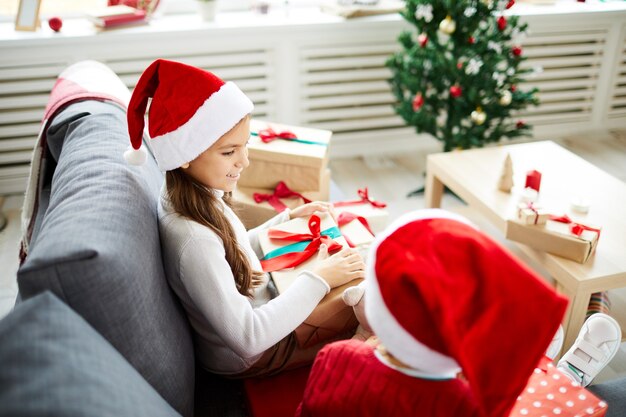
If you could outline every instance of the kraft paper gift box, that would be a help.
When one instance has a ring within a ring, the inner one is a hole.
[[[368,248],[375,238],[375,236],[369,225],[368,221],[364,218],[348,212],[343,212],[339,214],[337,221],[340,231],[346,240],[349,246],[357,248],[365,260]]]
[[[530,378],[525,389],[519,397],[508,417],[517,417],[564,416],[572,416],[601,417],[606,415],[607,409],[607,404],[592,393],[560,372],[552,363],[549,358],[544,357]]]
[[[531,203],[519,203],[517,210],[517,218],[521,223],[529,225],[545,225],[550,215],[547,210],[544,209]]]
[[[377,234],[385,229],[389,222],[389,213],[385,208],[387,204],[375,200],[369,197],[367,188],[358,190],[359,199],[336,202],[333,202],[335,212],[338,216],[343,212],[347,212],[352,213],[358,216],[364,217],[367,221],[373,233]]]
[[[594,251],[597,245],[600,233],[598,229],[594,230],[583,230],[579,236],[573,233],[570,228],[572,224],[549,220],[543,225],[526,225],[514,220],[507,220],[506,226],[505,237],[510,240],[525,244],[535,249],[542,251],[581,263],[585,263]],[[573,223],[574,226],[579,223]]]
[[[249,229],[259,226],[276,215],[280,212],[267,201],[256,203],[254,196],[256,193],[266,196],[273,195],[276,189],[261,189],[242,187],[238,187],[233,192],[232,204],[235,211],[246,228]],[[326,169],[324,177],[322,181],[322,188],[318,191],[308,191],[298,192],[307,199],[311,201],[328,201],[330,192],[330,181],[331,173],[330,169]],[[293,209],[305,203],[301,197],[280,198],[280,202],[289,209]],[[291,189],[286,181],[287,188]]]
[[[346,305],[341,298],[343,290],[351,286],[357,285],[362,279],[356,279],[342,286],[332,289],[321,301],[311,314],[296,330],[296,339],[300,347],[308,347],[356,329],[358,322],[351,307]],[[311,257],[296,267],[278,271],[271,272],[272,278],[279,293],[285,292],[295,280],[302,270],[311,270],[317,259],[317,252]],[[270,228],[295,233],[310,233],[308,218],[298,218]],[[259,233],[261,249],[265,255],[292,243],[292,241],[280,241],[268,238],[269,230]],[[340,235],[336,224],[330,215],[320,214],[322,232],[331,230],[335,231],[332,239],[344,247],[348,246],[344,238]]]
[[[332,132],[323,130],[291,126],[274,123],[252,120],[250,125],[251,135],[248,147],[250,164],[242,173],[238,183],[241,187],[256,188],[272,188],[280,181],[286,181],[290,188],[296,191],[318,191],[322,189],[323,181],[328,162],[328,147],[330,143]],[[270,127],[277,133],[288,131],[296,134],[296,140],[277,139],[265,144],[259,136],[254,135]]]

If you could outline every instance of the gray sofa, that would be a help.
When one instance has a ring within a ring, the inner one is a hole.
[[[157,223],[157,201],[164,178],[152,157],[141,167],[127,165],[122,155],[128,146],[124,106],[105,100],[92,100],[87,96],[64,105],[45,123],[39,172],[35,186],[37,199],[31,218],[24,219],[31,231],[29,251],[18,272],[19,300],[15,309],[0,322],[0,416],[39,415],[105,415],[109,416],[136,415],[197,415],[246,416],[240,382],[224,379],[195,368],[192,334],[182,308],[167,283],[163,269]]]

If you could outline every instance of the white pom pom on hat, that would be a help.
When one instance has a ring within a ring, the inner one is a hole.
[[[138,149],[134,149],[131,147],[124,152],[124,158],[128,164],[136,166],[140,166],[144,164],[146,160],[147,156],[146,150],[142,147]]]
[[[129,104],[127,116],[129,135],[132,148],[138,152],[142,145],[145,123],[145,115],[149,100],[152,97],[148,116],[149,144],[160,169],[166,171],[174,169],[193,160],[213,144],[253,110],[253,103],[233,82],[226,82],[210,72],[178,62],[158,58],[142,74],[134,90]],[[143,157],[131,152],[125,152],[125,159],[133,165],[145,160],[145,151]]]

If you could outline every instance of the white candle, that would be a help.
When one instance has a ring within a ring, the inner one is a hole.
[[[531,203],[529,202],[534,202],[536,201],[538,197],[538,193],[535,189],[528,187],[522,191],[520,198],[522,202]]]
[[[589,211],[590,207],[590,203],[589,199],[583,196],[576,196],[574,197],[573,197],[570,203],[571,207],[572,210],[576,212],[582,213],[586,213]]]

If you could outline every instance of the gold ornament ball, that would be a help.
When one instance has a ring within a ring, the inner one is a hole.
[[[486,113],[484,112],[479,108],[477,108],[477,109],[471,112],[471,120],[477,125],[481,125],[485,122],[486,118]]]
[[[451,16],[448,15],[445,19],[440,22],[439,26],[439,30],[443,33],[449,35],[450,35],[454,33],[456,29],[456,24],[454,20],[452,20]]]
[[[503,92],[501,97],[500,98],[499,103],[504,106],[507,106],[511,103],[512,99],[512,94],[507,90]]]

